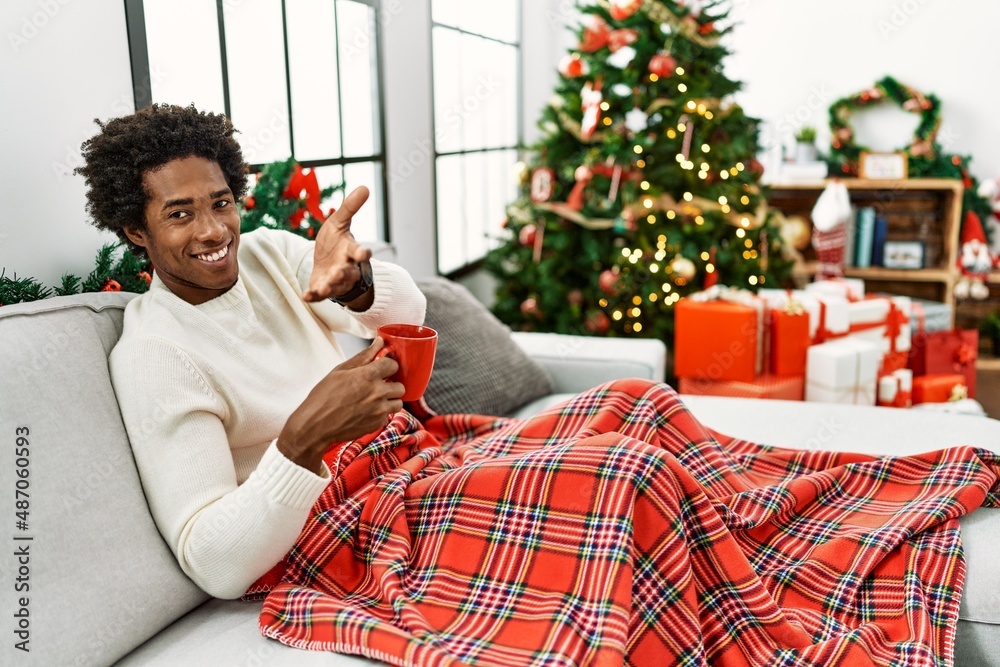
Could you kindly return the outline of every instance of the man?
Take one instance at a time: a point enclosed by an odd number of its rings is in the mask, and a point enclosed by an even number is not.
[[[331,442],[348,441],[383,427],[391,414],[401,409],[402,385],[384,381],[398,369],[392,358],[374,359],[382,340],[346,362],[331,332],[345,331],[371,338],[381,324],[393,322],[422,323],[425,301],[409,276],[399,267],[375,261],[350,233],[351,219],[369,195],[363,187],[349,194],[338,212],[323,224],[314,243],[288,233],[260,229],[241,238],[238,203],[247,190],[246,167],[226,117],[177,106],[154,106],[101,125],[102,132],[84,144],[85,165],[79,169],[89,183],[88,208],[98,227],[116,232],[135,249],[147,253],[156,270],[149,292],[128,304],[122,337],[110,358],[111,375],[153,517],[186,574],[214,597],[237,598],[291,548],[311,508],[331,477],[321,457]]]

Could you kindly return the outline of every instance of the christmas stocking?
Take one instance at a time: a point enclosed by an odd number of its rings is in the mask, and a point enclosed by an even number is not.
[[[820,196],[812,211],[813,229],[812,243],[818,258],[817,280],[842,277],[845,257],[847,221],[851,213],[850,199],[845,185],[838,180],[831,182]]]

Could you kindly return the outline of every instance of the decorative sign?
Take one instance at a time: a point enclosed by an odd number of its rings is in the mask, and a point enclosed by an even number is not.
[[[859,178],[878,180],[902,180],[908,178],[908,157],[905,152],[883,153],[862,152],[860,157]]]

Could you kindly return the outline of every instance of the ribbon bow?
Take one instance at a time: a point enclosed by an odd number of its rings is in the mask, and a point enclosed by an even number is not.
[[[953,357],[953,360],[956,370],[960,370],[964,367],[968,366],[974,362],[976,358],[976,352],[968,343],[964,343],[955,350]]]
[[[304,171],[300,164],[296,164],[287,186],[282,195],[285,199],[301,199],[305,192],[306,209],[300,209],[290,216],[290,224],[293,229],[297,229],[304,217],[307,210],[317,222],[321,223],[329,216],[322,211],[320,204],[320,198],[321,192],[315,170],[309,169],[308,173]]]
[[[952,392],[949,398],[949,402],[957,402],[968,398],[968,389],[965,385],[957,384],[952,388]]]

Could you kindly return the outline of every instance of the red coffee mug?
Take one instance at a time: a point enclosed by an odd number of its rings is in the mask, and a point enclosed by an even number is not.
[[[387,380],[402,383],[405,389],[402,399],[405,402],[417,401],[422,397],[427,387],[434,364],[438,334],[435,330],[424,326],[405,324],[391,324],[378,327],[378,334],[384,341],[384,346],[375,357],[391,356],[399,365],[398,371]]]

